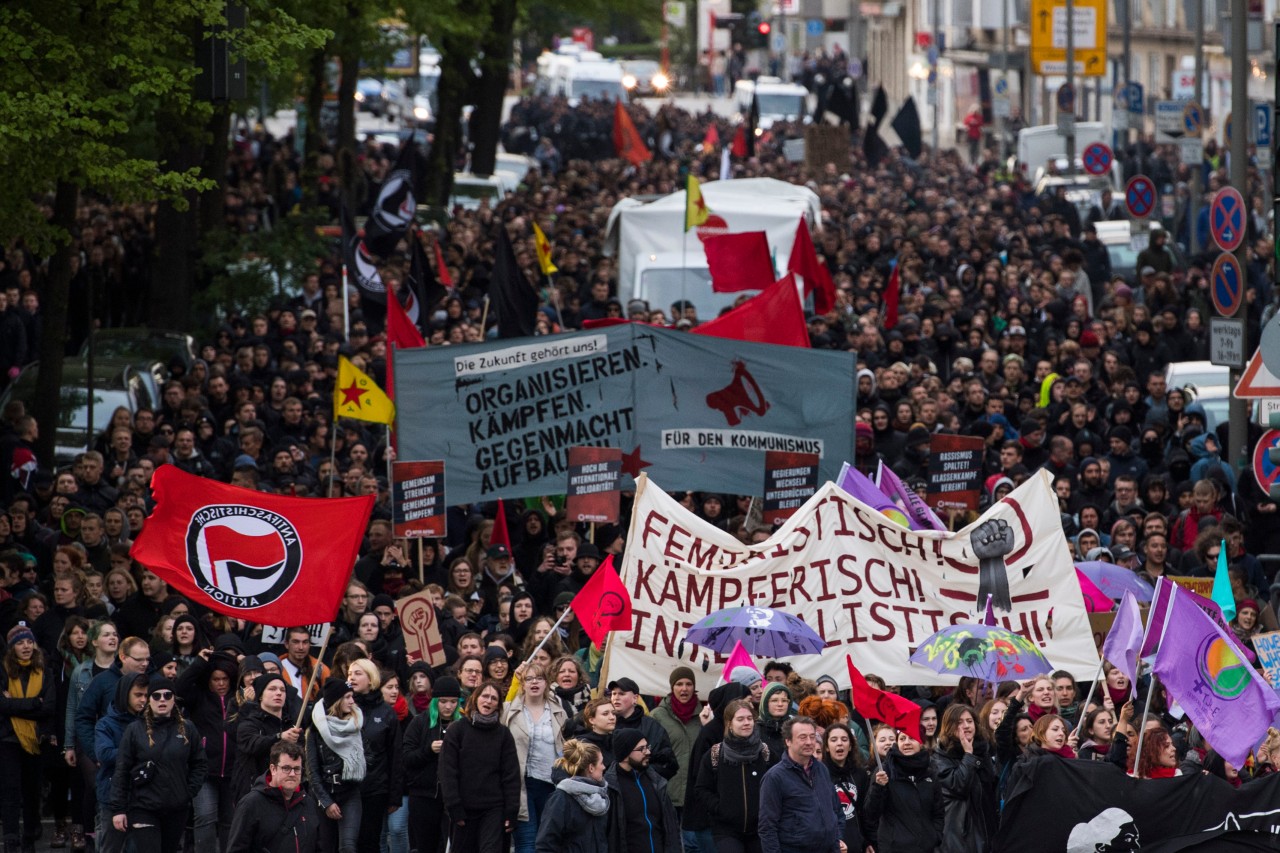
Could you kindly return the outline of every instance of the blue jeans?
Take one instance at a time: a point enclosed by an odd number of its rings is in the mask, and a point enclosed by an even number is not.
[[[386,816],[383,825],[380,841],[380,853],[409,853],[408,828],[408,797],[406,794],[402,800],[401,807],[393,813]]]
[[[514,833],[515,853],[533,853],[541,817],[545,810],[547,801],[555,789],[551,783],[526,776],[525,783],[528,820],[518,821]]]
[[[706,830],[694,831],[682,830],[681,834],[684,853],[718,853],[712,831],[708,829]]]

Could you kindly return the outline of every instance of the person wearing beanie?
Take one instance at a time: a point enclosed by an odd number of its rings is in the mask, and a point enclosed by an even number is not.
[[[231,797],[233,772],[235,764],[235,733],[239,708],[235,687],[239,668],[234,657],[227,653],[216,653],[203,648],[176,680],[176,689],[186,716],[195,724],[205,743],[208,772],[200,793],[194,804],[194,835],[197,850],[225,848],[235,804]]]
[[[674,668],[668,678],[671,691],[649,716],[663,728],[678,763],[678,772],[669,780],[668,791],[674,803],[684,804],[689,778],[689,760],[693,745],[702,728],[699,712],[702,708],[697,695],[696,677],[692,668],[683,665]]]
[[[302,729],[294,725],[296,717],[286,716],[287,684],[280,674],[264,673],[254,680],[251,687],[245,690],[244,696],[255,704],[241,709],[236,730],[236,753],[232,785],[233,801],[237,802],[249,791],[256,780],[268,769],[270,748],[278,741],[283,740],[301,744]]]
[[[432,685],[433,675],[430,665],[425,661],[417,661],[409,667],[407,677],[407,688],[405,693],[410,715],[416,716],[427,710],[433,695]]]
[[[618,853],[682,853],[682,838],[676,809],[668,793],[666,779],[651,766],[652,745],[641,730],[619,728],[613,735],[614,763],[605,770],[604,779],[609,795],[608,827],[609,849]]]
[[[148,701],[141,720],[129,725],[121,738],[107,804],[114,829],[125,834],[137,853],[169,853],[180,848],[188,809],[201,788],[207,771],[207,762],[202,739],[194,724],[184,718],[177,706],[175,682],[158,672],[151,676],[148,685]]]
[[[437,679],[432,686],[432,696],[426,713],[419,713],[410,723],[403,740],[404,785],[408,796],[410,848],[419,851],[437,851],[443,846],[444,806],[438,782],[439,757],[446,731],[456,719],[461,689],[457,679],[446,675]]]
[[[356,705],[352,687],[341,679],[329,678],[322,687],[319,700],[313,707],[311,715],[312,722],[305,739],[307,782],[323,816],[320,834],[322,849],[345,853],[355,853],[362,819],[360,785],[367,773],[365,750],[362,740],[363,713]]]
[[[762,694],[763,686],[763,677],[759,671],[751,667],[745,666],[740,666],[733,669],[729,679],[743,685],[748,691],[748,699],[753,705],[758,704]]]
[[[23,621],[9,630],[7,637],[8,649],[4,658],[5,680],[5,712],[0,718],[0,760],[11,781],[4,791],[3,832],[6,849],[17,851],[20,838],[25,851],[41,835],[40,796],[43,774],[41,762],[41,736],[53,733],[53,719],[57,709],[57,681],[48,667],[31,628]]]
[[[610,682],[607,687],[607,694],[614,709],[616,718],[615,740],[618,732],[626,730],[638,730],[644,735],[651,748],[650,764],[659,775],[668,780],[675,776],[679,768],[677,758],[664,728],[647,714],[639,701],[639,688],[633,679],[624,677]],[[615,748],[615,756],[619,758],[624,755]]]

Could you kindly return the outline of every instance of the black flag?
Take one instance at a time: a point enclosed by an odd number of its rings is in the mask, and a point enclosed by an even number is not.
[[[350,213],[345,204],[340,209],[342,232],[343,258],[349,280],[356,285],[362,300],[385,306],[386,288],[381,279],[378,267],[379,259],[371,253],[356,228]]]
[[[922,155],[922,135],[921,122],[916,106],[912,97],[908,96],[897,114],[891,122],[891,126],[912,158],[917,159]]]
[[[878,122],[866,125],[865,132],[863,150],[869,166],[875,168],[888,153],[888,147],[878,133]]]
[[[438,281],[434,267],[423,248],[421,236],[417,231],[410,234],[411,263],[406,282],[407,287],[401,290],[401,300],[410,319],[425,332],[433,312],[448,294],[448,290]]]
[[[490,284],[490,294],[498,319],[499,338],[531,337],[536,329],[535,318],[539,303],[538,294],[518,266],[506,227],[500,223],[497,244],[495,248],[495,261]]]
[[[887,114],[888,106],[887,96],[882,86],[878,86],[874,96],[870,113],[873,120],[874,127],[878,128]]]
[[[416,211],[416,201],[414,190],[416,183],[416,154],[412,140],[408,140],[402,147],[396,164],[384,179],[365,227],[365,241],[370,253],[384,259],[393,254],[399,241],[406,236],[409,227],[413,222]]]

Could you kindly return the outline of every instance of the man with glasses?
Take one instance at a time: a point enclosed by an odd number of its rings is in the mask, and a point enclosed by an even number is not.
[[[609,794],[608,829],[609,848],[612,853],[680,853],[682,846],[680,827],[674,806],[667,792],[667,781],[649,766],[651,754],[649,742],[639,729],[617,729],[613,736],[614,763],[606,770],[604,778]]]
[[[264,851],[268,853],[311,853],[317,849],[319,816],[314,797],[302,790],[303,748],[299,743],[281,741],[271,746],[268,769],[236,807],[227,846],[227,853],[244,853]]]
[[[818,746],[817,726],[810,717],[796,716],[783,723],[782,734],[786,749],[779,762],[766,772],[761,783],[758,826],[762,853],[847,853],[843,838],[844,814],[826,765],[815,757]]]
[[[135,636],[129,636],[119,644],[118,658],[111,667],[95,676],[89,683],[77,707],[75,718],[75,739],[78,744],[94,744],[94,730],[97,722],[109,713],[121,677],[147,674],[150,664],[150,649],[146,641]]]

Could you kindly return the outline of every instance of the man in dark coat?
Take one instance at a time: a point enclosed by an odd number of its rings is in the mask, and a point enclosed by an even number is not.
[[[281,740],[271,748],[268,769],[236,807],[226,853],[313,853],[316,849],[319,824],[319,816],[314,797],[301,789],[303,751],[299,744]]]
[[[608,829],[610,853],[681,853],[682,847],[680,826],[675,807],[667,793],[667,781],[649,766],[650,750],[649,744],[640,729],[617,729],[612,737],[616,761],[606,770],[604,778],[609,795]]]

